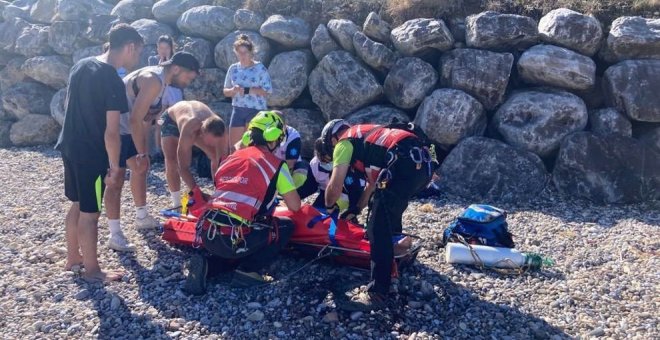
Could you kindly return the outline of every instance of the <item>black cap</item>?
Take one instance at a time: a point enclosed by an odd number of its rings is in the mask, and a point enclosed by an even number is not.
[[[200,72],[200,65],[198,59],[190,53],[181,51],[176,53],[168,60],[164,62],[160,63],[160,66],[174,65],[178,66],[194,71],[199,74]]]

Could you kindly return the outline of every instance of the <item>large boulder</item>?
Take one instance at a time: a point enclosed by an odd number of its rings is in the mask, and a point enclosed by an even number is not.
[[[233,21],[234,11],[225,7],[219,6],[198,6],[190,9],[184,12],[179,18],[177,22],[177,26],[182,33],[192,36],[201,37],[215,42],[219,41],[234,30],[235,26]]]
[[[179,36],[176,41],[176,47],[177,51],[183,51],[188,52],[195,56],[199,62],[202,68],[208,68],[215,67],[213,52],[213,45],[208,41],[202,38],[189,37],[185,36]],[[224,79],[217,81],[224,81]]]
[[[34,146],[52,144],[56,142],[60,132],[60,126],[50,115],[30,114],[22,118],[17,122],[12,125],[10,132],[10,141],[16,146]]]
[[[0,70],[5,66],[6,66],[8,62],[16,57],[16,55],[9,52],[7,52],[0,50]]]
[[[16,52],[29,58],[34,56],[52,54],[53,52],[51,47],[49,46],[48,41],[50,27],[43,25],[31,25],[24,28],[16,39],[15,48]]]
[[[216,68],[207,68],[201,70],[200,74],[189,86],[184,89],[184,98],[187,100],[195,100],[207,103],[224,99],[223,90],[224,80],[226,75],[226,71]]]
[[[12,121],[4,120],[0,120],[0,148],[12,147],[12,143],[10,137],[10,133],[11,127],[13,123]]]
[[[270,39],[289,49],[301,48],[309,46],[311,38],[310,26],[302,19],[294,17],[285,17],[281,15],[272,15],[263,23],[259,31],[262,36]]]
[[[391,68],[396,61],[397,57],[393,51],[383,44],[372,40],[361,32],[356,32],[353,38],[353,45],[356,53],[363,61],[374,69],[383,71]]]
[[[65,117],[66,109],[66,102],[67,88],[63,88],[56,92],[56,93],[52,98],[50,104],[50,114],[60,126],[63,126]]]
[[[52,22],[57,12],[58,0],[39,0],[30,8],[30,17],[31,21],[40,23],[49,24]]]
[[[525,202],[537,196],[544,189],[547,182],[548,174],[542,161],[537,155],[508,145],[500,141],[483,137],[472,137],[464,140],[453,149],[445,159],[440,168],[440,178],[439,185],[441,190],[476,201],[501,202]]]
[[[265,19],[262,15],[256,12],[246,9],[238,9],[235,13],[233,19],[235,25],[238,30],[247,30],[258,31],[263,23],[264,23]]]
[[[552,86],[572,90],[586,90],[594,86],[596,79],[596,66],[594,61],[590,58],[572,51],[568,49],[551,45],[536,45],[523,53],[518,62],[518,71],[523,80],[531,84]]]
[[[271,46],[267,39],[255,32],[249,31],[236,31],[229,34],[216,45],[215,48],[214,54],[216,66],[222,69],[228,69],[231,64],[238,62],[238,60],[234,52],[233,44],[239,35],[246,34],[254,44],[254,53],[255,59],[267,65],[271,57]]]
[[[612,57],[613,61],[618,61],[628,59],[638,59],[651,58],[660,59],[660,19],[650,19],[639,17],[628,17],[624,16],[613,21],[606,42],[606,49]]]
[[[297,98],[298,98],[307,86],[308,77],[314,65],[313,56],[309,51],[302,51],[298,51],[284,52],[277,55],[273,58],[268,68],[269,74],[272,80],[273,93],[268,96],[268,106],[281,107],[287,107]]]
[[[443,21],[439,19],[412,19],[395,28],[391,32],[391,40],[396,49],[404,55],[411,56],[426,52],[433,49],[441,51],[446,51],[452,48],[454,41],[452,34]]]
[[[443,55],[440,62],[441,85],[461,90],[478,99],[486,109],[491,110],[497,107],[503,101],[509,81],[514,58],[511,53],[500,53],[474,49],[455,49]]]
[[[489,49],[497,51],[516,50],[523,50],[537,43],[539,38],[536,20],[531,18],[519,15],[509,14],[502,14],[492,11],[488,11],[469,16],[466,21],[466,40],[467,46],[484,49]]]
[[[61,56],[37,56],[26,60],[22,67],[24,74],[37,81],[56,89],[60,89],[66,87],[68,81],[69,73],[71,66],[70,61]]]
[[[74,64],[81,60],[82,59],[89,57],[101,55],[103,52],[103,46],[101,45],[95,45],[97,46],[92,46],[84,48],[81,49],[74,52],[72,56],[73,62]]]
[[[91,18],[96,15],[109,15],[113,8],[113,5],[107,3],[101,0],[58,0],[58,6],[56,19],[64,21],[74,21],[79,20],[83,21]]]
[[[146,45],[157,44],[158,38],[163,35],[173,36],[174,32],[172,28],[168,25],[151,19],[140,19],[130,24],[134,27],[143,38]]]
[[[384,92],[389,101],[396,106],[403,109],[411,109],[419,105],[435,86],[438,80],[438,74],[432,66],[419,58],[413,57],[406,57],[398,60],[392,69],[388,74],[384,82]]]
[[[326,122],[321,112],[313,110],[301,109],[284,109],[282,111],[286,124],[296,129],[300,133],[301,137],[302,147],[301,154],[303,157],[310,158],[314,156],[314,144],[317,137],[321,135],[322,130]]]
[[[18,36],[20,35],[24,28],[31,26],[27,21],[19,18],[12,18],[4,22],[0,23],[0,49],[9,52],[15,52],[15,43]]]
[[[324,56],[333,51],[339,50],[340,48],[339,44],[331,37],[329,32],[326,26],[322,24],[319,24],[314,33],[311,40],[311,49],[317,60],[321,60]]]
[[[617,203],[633,203],[660,199],[660,153],[647,145],[632,138],[620,136],[597,136],[587,132],[574,133],[563,140],[553,173],[553,181],[556,187],[564,194],[573,197],[585,198],[596,203],[610,204]]]
[[[493,126],[508,144],[533,152],[542,157],[549,156],[558,148],[562,139],[570,133],[582,130],[586,127],[588,120],[587,108],[582,99],[573,94],[562,91],[551,91],[532,90],[514,93],[498,110],[495,114],[492,121]]]
[[[141,19],[147,19],[152,18],[152,9],[154,2],[153,0],[121,0],[115,5],[110,14],[116,16],[125,22],[132,22]]]
[[[0,72],[0,94],[8,89],[12,86],[16,84],[24,81],[28,79],[23,70],[22,67],[26,59],[22,57],[17,57],[10,60],[7,64]]]
[[[87,28],[84,33],[84,37],[89,41],[94,44],[104,44],[107,40],[107,35],[113,25],[117,22],[118,18],[114,16],[110,15],[93,15],[89,20],[89,24]]]
[[[213,5],[213,0],[162,0],[155,3],[152,8],[153,16],[159,21],[168,24],[174,25],[182,14],[186,11],[192,8],[205,5]]]
[[[541,39],[546,42],[567,48],[588,56],[592,56],[599,50],[603,34],[601,24],[595,17],[586,15],[564,8],[559,8],[551,11],[541,18],[538,25],[538,29]]]
[[[16,119],[20,119],[30,114],[34,114],[49,115],[50,111],[50,102],[56,91],[51,88],[38,82],[26,81],[15,84],[0,94],[2,107],[6,112],[12,115]]]
[[[382,95],[383,89],[374,75],[347,51],[333,51],[324,57],[311,73],[308,82],[309,89],[313,100],[323,112],[328,120],[342,117],[367,105]]]
[[[408,122],[410,119],[408,115],[402,110],[395,107],[384,105],[372,105],[354,112],[345,117],[346,121],[353,125],[360,124],[373,124],[386,125],[392,123],[394,119],[398,120],[400,122]]]
[[[462,91],[454,89],[439,89],[434,91],[431,95],[424,99],[417,112],[414,122],[418,126],[425,132],[430,139],[444,146],[455,145],[465,138],[482,135],[487,127],[487,117],[480,102],[468,94]]]
[[[14,0],[9,5],[5,5],[3,13],[3,18],[8,21],[14,18],[20,18],[26,20],[30,20],[30,12],[33,6],[36,4],[37,0]]]
[[[140,55],[138,63],[133,69],[137,69],[148,66],[150,64],[149,63],[148,59],[152,56],[156,55],[157,53],[157,45],[155,44],[149,44],[151,45],[146,45],[144,46]]]
[[[660,122],[660,97],[659,93],[660,85],[660,60],[627,60],[619,63],[607,69],[604,77],[606,96],[609,105],[616,108],[621,112],[625,112],[632,120],[647,122]]]
[[[589,112],[589,120],[590,130],[593,134],[606,136],[614,134],[628,137],[632,137],[632,124],[625,116],[613,108],[606,108],[604,109],[600,109]]]
[[[353,43],[353,37],[356,32],[360,31],[360,28],[353,22],[349,20],[345,19],[333,19],[328,22],[327,27],[330,34],[338,43],[343,49],[350,52],[354,52]]]
[[[387,43],[390,39],[391,27],[387,22],[380,18],[378,14],[374,12],[370,12],[364,22],[363,27],[363,33],[370,38],[383,43]]]
[[[49,46],[57,53],[63,55],[72,55],[72,54],[88,44],[83,37],[83,34],[87,28],[84,23],[76,21],[56,21],[51,24],[49,32],[48,41]]]
[[[644,132],[639,136],[639,140],[644,143],[655,149],[656,151],[660,153],[660,126],[657,127]]]

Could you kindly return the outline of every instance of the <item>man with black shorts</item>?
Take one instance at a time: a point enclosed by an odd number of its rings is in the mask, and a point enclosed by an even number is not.
[[[211,161],[211,168],[213,175],[218,168],[221,159],[225,156],[227,149],[226,127],[224,121],[206,105],[198,101],[181,101],[164,111],[158,122],[161,127],[161,140],[165,163],[166,178],[172,201],[173,207],[181,205],[181,178],[187,186],[189,191],[200,190],[190,170],[192,159],[192,152],[193,146],[200,148]]]
[[[83,278],[89,281],[108,281],[119,280],[122,276],[120,272],[107,272],[100,269],[97,256],[98,224],[105,186],[116,186],[124,179],[119,176],[118,168],[120,148],[119,124],[120,114],[128,109],[124,85],[117,73],[118,68],[130,68],[137,64],[144,44],[143,39],[135,29],[125,24],[118,24],[109,31],[109,50],[102,55],[83,59],[74,65],[70,72],[65,121],[56,147],[62,154],[64,165],[65,195],[72,203],[66,218],[67,262],[64,269],[69,270],[76,266],[82,265],[84,269]]]
[[[173,57],[157,66],[148,66],[132,72],[124,78],[129,109],[121,115],[120,124],[120,132],[122,145],[119,162],[120,176],[124,175],[127,167],[131,170],[130,177],[130,186],[136,210],[135,225],[137,229],[152,229],[158,226],[158,221],[148,213],[147,204],[147,175],[149,167],[148,144],[148,137],[152,122],[156,120],[163,110],[162,101],[166,89],[169,85],[182,89],[188,86],[199,73],[200,65],[198,61],[192,54],[185,52],[177,52]],[[110,235],[108,243],[109,248],[119,251],[134,251],[135,249],[126,239],[121,231],[120,220],[121,194],[123,184],[115,188],[109,188],[105,199]]]

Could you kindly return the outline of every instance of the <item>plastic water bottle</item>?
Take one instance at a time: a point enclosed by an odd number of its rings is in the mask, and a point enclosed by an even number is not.
[[[478,265],[489,267],[515,269],[538,269],[544,266],[553,266],[552,260],[545,258],[538,254],[532,253],[523,253],[515,249],[485,246],[481,245],[472,245],[469,247],[463,244],[450,242],[445,248],[445,258],[447,263],[457,264]]]

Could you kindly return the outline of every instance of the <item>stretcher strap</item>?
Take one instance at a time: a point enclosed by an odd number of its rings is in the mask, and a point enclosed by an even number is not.
[[[316,216],[309,221],[307,227],[311,229],[318,223],[330,218],[331,219],[330,226],[328,231],[328,235],[330,242],[332,246],[339,246],[336,240],[336,232],[337,228],[336,217],[332,215],[321,214]]]
[[[317,223],[324,221],[332,216],[329,215],[321,214],[317,216],[316,216],[309,221],[307,225],[308,228],[310,229],[314,227]]]
[[[336,246],[338,246],[338,244],[336,240],[336,232],[337,228],[336,221],[334,218],[332,218],[330,224],[329,230],[328,231],[328,235],[331,245]]]

